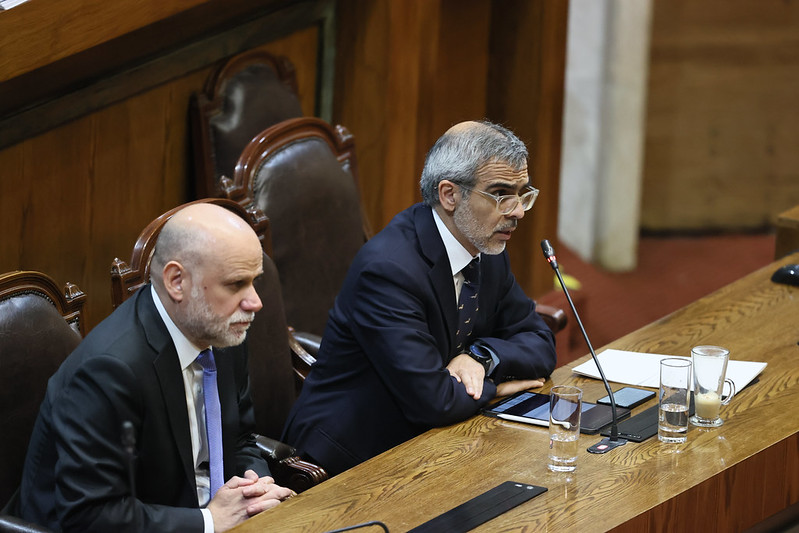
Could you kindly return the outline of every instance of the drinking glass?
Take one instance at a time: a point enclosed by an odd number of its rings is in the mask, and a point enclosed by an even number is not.
[[[686,441],[686,437],[688,422],[691,360],[687,358],[667,358],[660,361],[660,379],[658,425],[658,438],[661,442],[670,443],[682,443]]]
[[[719,414],[721,405],[727,405],[735,394],[735,387],[733,381],[725,378],[727,364],[729,359],[729,350],[719,346],[695,346],[692,351],[695,414],[689,419],[693,425],[703,427],[718,427],[722,425],[723,421]],[[723,391],[725,383],[729,386],[729,394],[723,398]]]
[[[580,424],[582,405],[582,390],[572,386],[556,386],[551,389],[550,396],[550,408],[549,431],[550,436],[548,460],[548,468],[555,472],[570,472],[575,470],[579,444]]]

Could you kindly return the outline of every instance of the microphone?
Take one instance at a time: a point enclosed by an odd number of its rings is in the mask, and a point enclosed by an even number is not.
[[[591,453],[605,453],[615,448],[626,444],[627,440],[621,437],[618,430],[618,421],[614,396],[590,341],[588,337],[572,299],[560,272],[554,250],[548,239],[541,240],[541,247],[545,257],[556,274],[565,295],[593,359],[596,365],[609,397],[612,411],[612,420],[610,436],[593,445],[586,450]]]
[[[126,457],[128,473],[129,483],[132,499],[136,501],[137,493],[135,483],[134,465],[135,459],[135,450],[136,442],[135,429],[133,423],[129,420],[125,420],[122,425],[122,434],[121,438]]]

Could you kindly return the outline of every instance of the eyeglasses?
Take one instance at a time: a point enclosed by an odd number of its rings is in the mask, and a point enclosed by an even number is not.
[[[499,213],[504,216],[508,215],[513,212],[517,205],[521,203],[522,209],[526,211],[530,210],[534,204],[540,191],[532,186],[525,186],[526,192],[520,195],[513,194],[511,195],[496,195],[469,187],[458,183],[461,188],[469,191],[476,192],[486,197],[496,201],[496,208]]]

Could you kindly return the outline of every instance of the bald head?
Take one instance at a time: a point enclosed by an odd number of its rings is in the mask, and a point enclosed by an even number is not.
[[[178,211],[166,222],[157,240],[151,266],[151,272],[154,283],[157,287],[161,284],[157,273],[162,271],[164,266],[171,261],[177,261],[188,268],[201,267],[210,261],[224,261],[230,250],[239,248],[260,249],[260,243],[257,236],[249,224],[235,213],[217,205],[207,203],[191,204]]]
[[[439,138],[428,153],[425,162],[420,183],[423,200],[429,205],[434,206],[439,203],[438,186],[445,179],[457,184],[473,187],[477,180],[477,175],[481,168],[489,164],[501,164],[509,167],[516,172],[526,168],[528,154],[524,143],[509,130],[496,124],[486,121],[465,121],[452,126]]]

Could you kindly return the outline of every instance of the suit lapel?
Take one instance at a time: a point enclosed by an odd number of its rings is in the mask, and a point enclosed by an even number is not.
[[[196,498],[196,482],[194,470],[192,448],[187,409],[182,373],[176,350],[167,329],[157,312],[150,293],[150,286],[146,284],[139,292],[139,316],[148,342],[157,355],[153,363],[159,382],[170,424],[173,439],[181,459],[189,486],[193,488],[193,493]]]
[[[455,334],[458,320],[454,286],[452,279],[452,270],[446,250],[432,215],[432,208],[425,205],[419,205],[414,211],[414,222],[421,250],[431,265],[428,276],[447,330],[449,343],[445,363],[455,354],[451,353],[455,344]]]

